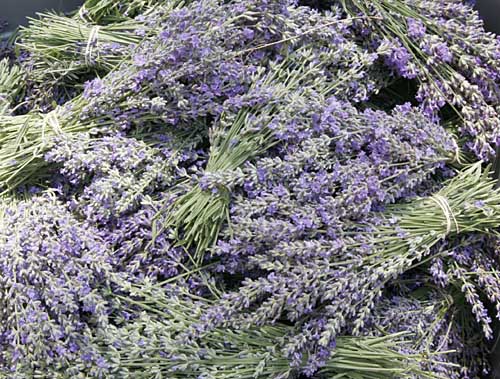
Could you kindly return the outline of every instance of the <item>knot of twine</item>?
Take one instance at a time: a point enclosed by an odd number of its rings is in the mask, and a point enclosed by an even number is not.
[[[88,10],[87,10],[85,5],[82,5],[79,10],[78,13],[78,14],[82,21],[86,22],[90,22],[92,21],[90,17],[88,17]]]
[[[457,235],[460,231],[459,226],[452,209],[447,199],[441,195],[437,194],[432,196],[431,195],[431,200],[435,202],[442,210],[446,220],[447,225],[446,226],[446,234],[450,233],[454,224]]]
[[[93,26],[90,32],[85,51],[84,56],[85,54],[85,62],[87,65],[92,63],[92,57],[94,46],[95,46],[98,39],[100,27],[99,25],[94,25],[96,26]]]
[[[463,164],[462,160],[461,159],[460,153],[461,151],[457,144],[454,150],[454,156],[452,162],[451,160],[452,165],[454,163]]]
[[[49,142],[54,134],[59,135],[63,134],[63,131],[56,113],[54,111],[44,115],[42,122],[41,135],[42,147],[45,147]]]

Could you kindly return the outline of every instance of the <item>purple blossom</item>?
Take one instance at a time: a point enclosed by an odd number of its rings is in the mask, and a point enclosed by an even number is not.
[[[407,19],[408,29],[408,33],[410,37],[417,39],[423,37],[426,33],[426,28],[424,24],[423,24],[421,20],[410,18]]]
[[[16,317],[1,318],[0,334],[6,337],[0,340],[3,358],[12,359],[19,371],[29,374],[43,367],[81,359],[78,346],[84,346],[91,350],[95,347],[86,343],[85,335],[96,329],[107,325],[109,312],[112,306],[102,291],[111,273],[110,246],[100,238],[97,230],[88,224],[78,221],[51,193],[43,193],[29,200],[12,203],[7,207],[0,232],[0,272],[2,279],[2,287],[8,296],[0,295],[0,302],[3,309],[17,309]],[[71,370],[70,364],[60,369]],[[18,340],[20,334],[23,340]]]

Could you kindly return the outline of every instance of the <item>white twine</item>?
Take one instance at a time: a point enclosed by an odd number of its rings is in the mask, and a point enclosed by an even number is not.
[[[447,223],[447,227],[446,234],[450,233],[454,223],[457,234],[460,232],[459,226],[451,207],[447,199],[441,195],[438,194],[431,196],[431,200],[433,200],[442,210],[445,217]]]
[[[90,22],[93,21],[89,18],[91,17],[87,17],[88,13],[88,12],[84,4],[83,6],[81,6],[78,13],[80,18],[85,22]]]
[[[85,61],[87,65],[91,64],[94,45],[96,44],[99,34],[100,25],[96,25],[94,26],[93,26],[90,32],[85,51],[84,56],[85,54]]]
[[[462,164],[461,158],[460,154],[461,150],[457,143],[455,141],[454,146],[454,155],[453,159],[451,163],[457,163]]]
[[[63,131],[59,122],[59,120],[55,112],[53,111],[44,116],[42,123],[41,134],[42,146],[46,145],[50,139],[53,133],[48,133],[51,129],[54,134],[59,135],[63,134]]]

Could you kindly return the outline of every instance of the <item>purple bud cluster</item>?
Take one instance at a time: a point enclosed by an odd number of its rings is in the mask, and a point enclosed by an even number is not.
[[[60,198],[65,201],[69,210],[78,217],[95,226],[97,231],[113,251],[112,260],[115,269],[140,277],[146,276],[159,279],[174,276],[181,273],[182,264],[186,259],[186,253],[169,237],[169,229],[157,235],[153,232],[163,221],[164,215],[160,210],[174,200],[175,196],[168,191],[173,184],[197,170],[198,165],[205,163],[206,157],[204,153],[190,148],[188,141],[184,150],[173,150],[178,143],[173,136],[155,135],[148,142],[118,135],[93,139],[89,134],[81,134],[61,138],[52,150],[46,154],[46,160],[60,165],[59,174],[54,181],[54,185],[58,190]]]
[[[70,376],[75,372],[92,370],[100,365],[102,358],[91,342],[93,329],[107,326],[113,301],[107,298],[105,292],[112,268],[109,244],[100,237],[98,230],[89,224],[78,220],[54,195],[47,194],[7,205],[3,204],[1,212],[2,227],[0,233],[0,316],[2,321],[0,327],[0,366],[5,377],[16,377],[15,372],[25,373],[26,377],[34,377],[36,372],[45,372],[50,366],[58,366]]]

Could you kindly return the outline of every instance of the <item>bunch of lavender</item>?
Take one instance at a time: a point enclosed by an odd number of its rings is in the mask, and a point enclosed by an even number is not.
[[[274,67],[267,77],[285,82],[289,70],[291,75],[307,74],[310,81],[316,78],[313,73],[324,74],[333,81],[342,72],[349,76],[340,83],[349,92],[346,96],[366,97],[375,85],[368,78],[364,86],[355,82],[366,76],[366,67],[371,65],[376,57],[365,53],[347,38],[346,24],[351,20],[341,20],[338,14],[323,16],[306,8],[288,8],[286,1],[270,3],[259,0],[248,2],[233,1],[227,4],[213,0],[194,3],[170,13],[158,37],[143,42],[133,58],[133,65],[127,64],[124,70],[110,75],[107,82],[98,79],[88,84],[85,96],[92,99],[84,111],[91,116],[98,115],[117,114],[119,122],[132,112],[137,119],[144,112],[151,112],[151,101],[154,101],[156,112],[161,112],[161,120],[182,127],[184,122],[203,117],[219,117],[223,110],[223,101],[246,94],[251,87],[274,62]],[[310,46],[312,50],[309,58],[304,52],[300,56],[307,59],[300,70],[296,67],[301,64],[297,56],[283,62],[283,55],[289,55],[299,47]],[[125,94],[132,98],[128,103],[116,108]],[[332,49],[329,45],[334,37],[341,48]],[[327,60],[320,68],[314,58]],[[289,77],[290,89],[298,83]],[[322,66],[330,68],[333,72],[321,72]],[[285,70],[281,74],[276,72],[276,66]]]
[[[20,50],[22,55],[20,60],[27,73],[27,79],[31,87],[32,95],[52,99],[55,95],[49,90],[54,86],[70,86],[80,82],[83,78],[94,77],[97,73],[102,76],[120,63],[139,42],[143,38],[135,32],[144,25],[133,20],[107,25],[94,25],[86,23],[78,19],[48,13],[42,15],[37,19],[31,19],[29,25],[21,29],[16,41],[16,48]]]
[[[364,1],[360,0],[342,0],[341,2],[348,14],[374,16],[358,21],[357,31],[359,39],[376,48],[396,76],[418,80],[419,86],[416,98],[422,105],[422,109],[428,114],[436,117],[445,106],[451,107],[459,117],[457,127],[464,140],[465,147],[484,160],[490,159],[494,153],[493,145],[497,143],[499,126],[498,105],[500,100],[499,83],[499,70],[500,44],[493,34],[485,32],[482,21],[470,5],[465,4],[461,1],[389,0]]]
[[[20,60],[27,73],[27,79],[30,84],[30,100],[37,105],[46,102],[68,100],[68,96],[61,96],[62,91],[78,93],[71,90],[76,84],[80,84],[97,76],[101,77],[119,65],[122,61],[131,59],[131,53],[146,36],[158,34],[159,25],[169,12],[182,6],[183,2],[176,0],[170,0],[159,3],[155,1],[148,3],[133,1],[127,4],[120,2],[93,4],[85,3],[75,17],[60,16],[50,13],[42,14],[36,19],[31,19],[28,27],[23,27],[16,37],[16,47],[20,52]],[[134,18],[115,19],[112,23],[99,24],[94,18],[95,13],[110,7],[109,11],[122,6],[131,8],[140,6],[143,13]]]
[[[128,137],[114,136],[92,139],[89,134],[81,133],[70,137],[64,136],[57,140],[57,145],[44,157],[47,161],[61,164],[59,172],[64,179],[64,183],[71,197],[72,210],[90,222],[97,225],[106,225],[114,222],[124,215],[137,209],[138,205],[149,195],[160,189],[168,188],[175,181],[176,155],[172,151],[169,156],[163,155],[161,151],[150,147],[144,142]],[[170,152],[165,147],[164,153]]]
[[[24,115],[0,115],[0,123],[2,127],[0,131],[0,189],[3,193],[8,192],[29,181],[34,177],[43,177],[50,173],[42,169],[47,165],[43,158],[45,153],[54,145],[54,138],[63,133],[74,133],[86,131],[98,125],[94,119],[85,124],[76,122],[70,110],[82,103],[77,99],[63,107],[58,107],[53,111],[46,114],[38,113],[31,113]],[[98,126],[104,126],[104,122],[100,122]]]
[[[291,20],[299,15],[304,29],[312,31],[293,41],[285,57],[271,63],[267,70],[258,72],[250,89],[242,96],[235,96],[227,100],[222,109],[222,113],[212,129],[209,161],[203,175],[214,176],[240,170],[244,163],[264,153],[280,141],[287,128],[295,129],[310,128],[315,107],[322,107],[328,97],[335,95],[341,98],[362,101],[378,89],[380,84],[371,73],[376,71],[375,67],[376,55],[367,53],[357,47],[349,37],[345,27],[353,20],[344,20],[334,13],[321,17],[305,8],[289,9]],[[204,184],[194,182],[191,190],[177,201],[169,225],[175,225],[181,240],[189,246],[196,246],[196,262],[201,263],[207,249],[216,241],[222,223],[227,220],[227,212],[231,195],[230,188],[222,185],[208,190]],[[319,30],[313,27],[314,21],[325,26]],[[311,25],[303,24],[306,19]],[[184,188],[187,183],[180,183]]]
[[[174,136],[163,135],[140,136],[146,141],[124,136],[114,136],[95,138],[86,133],[58,138],[56,147],[45,156],[46,161],[59,165],[58,174],[51,185],[59,189],[59,198],[67,203],[70,210],[79,218],[95,226],[104,240],[113,248],[113,264],[116,269],[137,276],[145,275],[158,279],[179,274],[187,257],[183,249],[174,246],[174,242],[170,239],[168,230],[163,233],[155,232],[154,218],[162,203],[172,201],[176,195],[168,191],[174,183],[187,177],[205,162],[205,153],[193,148],[197,141],[195,137],[191,142],[183,136],[183,142]],[[151,243],[154,233],[156,242]]]
[[[45,376],[49,367],[53,367],[64,377],[82,378],[83,373],[96,374],[107,367],[105,361],[91,340],[95,328],[108,326],[108,316],[113,306],[113,300],[106,297],[104,290],[108,285],[109,275],[112,271],[109,245],[99,235],[96,229],[87,223],[78,221],[54,195],[49,192],[33,196],[31,199],[2,201],[0,216],[1,229],[0,234],[0,373],[10,378],[29,378]]]
[[[230,222],[223,232],[215,252],[224,259],[225,270],[233,271],[232,264],[248,264],[255,254],[266,255],[275,248],[279,251],[290,243],[312,239],[334,240],[353,224],[364,220],[370,211],[377,210],[384,204],[414,195],[416,190],[429,180],[432,173],[448,174],[443,162],[454,159],[455,143],[442,127],[431,122],[414,108],[406,105],[397,108],[390,114],[380,111],[367,110],[362,113],[348,102],[331,98],[318,102],[312,102],[290,110],[296,117],[284,117],[282,125],[275,129],[281,140],[268,154],[252,163],[247,163],[241,171],[206,174],[199,181],[209,190],[225,187],[235,189],[230,211]]]
[[[113,365],[112,373],[122,378],[153,378],[164,375],[170,378],[203,378],[224,379],[265,378],[284,379],[297,377],[298,369],[290,366],[288,358],[283,355],[279,348],[287,339],[294,327],[278,324],[259,327],[229,329],[218,328],[206,334],[194,343],[183,342],[178,338],[188,327],[199,320],[209,304],[206,300],[188,294],[180,287],[173,285],[163,287],[146,282],[136,286],[121,280],[120,293],[115,294],[124,307],[129,307],[130,313],[139,315],[134,320],[119,324],[100,337],[102,352]],[[396,351],[411,344],[411,335],[407,333],[398,333],[380,337],[339,337],[335,354],[317,374],[317,378],[343,377],[351,379],[406,378],[441,378],[421,368],[426,362],[433,362],[433,353],[426,355],[416,353],[409,356]]]
[[[244,252],[248,264],[236,262],[251,269],[236,292],[227,294],[202,318],[201,330],[222,324],[238,325],[261,324],[285,317],[293,323],[305,318],[310,320],[286,348],[287,355],[301,360],[305,351],[314,352],[304,370],[309,374],[318,369],[333,350],[336,336],[345,333],[357,335],[364,330],[366,321],[388,283],[403,273],[433,258],[432,250],[443,238],[470,232],[491,233],[500,220],[500,192],[494,189],[494,182],[481,172],[480,165],[475,165],[447,183],[439,192],[429,197],[419,198],[409,203],[391,206],[382,213],[375,212],[370,217],[349,223],[346,219],[340,221],[345,225],[344,229],[330,230],[316,210],[301,206],[279,208],[290,201],[276,203],[271,211],[275,220],[267,221],[265,216],[248,223],[248,214],[270,211],[269,206],[245,208],[241,217],[244,227],[236,229],[238,218],[234,216],[229,242],[220,244],[220,253],[229,255]],[[300,192],[300,184],[288,187],[280,187],[282,199],[291,198],[291,188]],[[361,194],[351,190],[345,194],[352,203]],[[255,196],[255,200],[265,204],[268,198]],[[358,181],[364,185],[371,181]],[[350,209],[344,205],[339,210]],[[333,225],[340,223],[333,219]],[[335,215],[326,211],[325,215]]]

